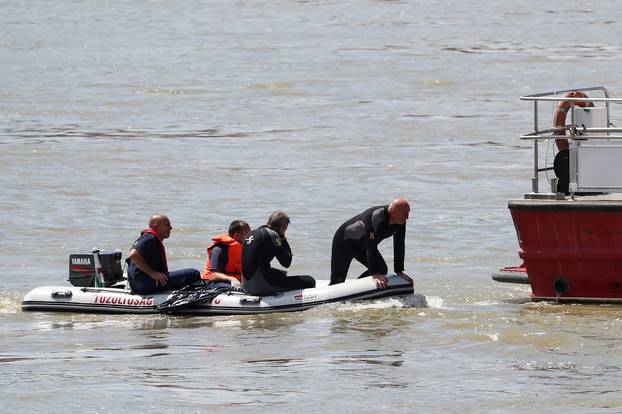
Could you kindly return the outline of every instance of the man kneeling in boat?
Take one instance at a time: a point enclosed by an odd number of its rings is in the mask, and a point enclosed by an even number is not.
[[[412,284],[412,279],[404,272],[405,239],[406,221],[409,217],[410,207],[407,201],[402,198],[396,198],[388,205],[371,207],[343,223],[336,232],[333,239],[331,259],[331,286],[345,281],[351,262],[354,258],[368,269],[358,277],[372,276],[378,288],[385,289],[388,283],[386,276],[388,268],[378,249],[378,244],[383,240],[392,236],[394,249],[394,270],[396,274]]]
[[[245,293],[259,296],[272,295],[278,292],[315,287],[315,280],[310,276],[287,276],[286,272],[271,267],[270,263],[275,256],[280,264],[286,268],[290,266],[293,257],[291,249],[285,236],[290,220],[286,213],[282,211],[276,211],[270,215],[267,224],[252,231],[244,239],[242,251],[242,286]]]
[[[212,242],[207,249],[207,257],[204,270],[201,276],[202,279],[209,281],[209,287],[225,287],[229,286],[238,287],[241,285],[241,261],[242,243],[246,235],[251,231],[249,224],[241,220],[235,220],[230,223],[228,230],[228,234],[220,234],[212,237]]]
[[[185,269],[169,272],[167,263],[163,240],[169,237],[172,229],[169,218],[165,215],[157,214],[150,217],[148,224],[149,228],[142,231],[140,237],[135,241],[129,254],[128,279],[132,292],[139,294],[151,294],[163,291],[176,290],[200,280],[200,272],[195,269]]]

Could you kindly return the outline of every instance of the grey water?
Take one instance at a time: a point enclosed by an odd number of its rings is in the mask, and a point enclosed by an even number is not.
[[[529,286],[496,284],[489,275],[501,266],[518,264],[516,236],[506,202],[530,190],[532,146],[517,137],[532,128],[531,106],[518,97],[531,93],[601,84],[619,96],[622,24],[619,4],[613,1],[327,1],[43,1],[0,1],[0,400],[6,413],[212,412],[475,413],[583,413],[622,412],[621,308],[614,306],[531,304]],[[259,227],[273,210],[284,209],[293,219],[287,234],[295,254],[291,272],[328,277],[332,234],[342,221],[370,206],[389,202],[395,195],[407,198],[413,205],[407,231],[406,271],[415,278],[415,291],[427,299],[428,307],[406,299],[323,306],[301,313],[221,317],[124,316],[20,312],[20,300],[27,291],[40,285],[66,285],[68,256],[98,248],[126,252],[151,213],[168,213],[175,230],[166,243],[170,268],[201,267],[210,236],[222,232],[234,217]],[[382,250],[390,264],[393,248],[388,240]]]

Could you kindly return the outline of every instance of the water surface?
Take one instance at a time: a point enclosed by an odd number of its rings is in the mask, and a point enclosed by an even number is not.
[[[515,232],[505,203],[530,189],[531,149],[517,137],[531,128],[530,104],[518,101],[520,95],[602,83],[616,95],[622,88],[618,74],[621,28],[616,2],[522,2],[514,4],[474,1],[280,1],[182,2],[142,1],[112,3],[65,1],[1,2],[0,29],[0,258],[3,286],[0,295],[0,393],[7,412],[244,412],[264,409],[273,412],[521,413],[577,413],[622,411],[619,337],[622,330],[619,307],[531,304],[528,287],[493,283],[489,274],[501,266],[517,264]],[[372,205],[388,203],[397,194],[411,200],[413,208],[408,227],[406,269],[416,280],[416,292],[427,297],[428,308],[416,300],[389,299],[370,303],[323,306],[303,313],[228,317],[125,316],[22,313],[18,304],[33,286],[66,284],[68,255],[102,248],[127,250],[152,212],[168,213],[175,229],[166,246],[171,267],[201,267],[210,235],[224,231],[231,219],[242,218],[259,227],[274,209],[284,208],[293,219],[288,234],[295,256],[291,272],[328,277],[332,234],[342,221]],[[391,263],[391,242],[381,249]]]

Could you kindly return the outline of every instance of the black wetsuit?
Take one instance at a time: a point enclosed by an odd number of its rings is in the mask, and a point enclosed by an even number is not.
[[[569,194],[569,149],[563,149],[557,153],[554,159],[554,171],[558,179],[558,182],[556,191],[562,193]]]
[[[290,246],[285,238],[281,238],[277,232],[266,226],[262,226],[248,233],[243,243],[242,254],[242,286],[244,291],[249,294],[263,296],[289,290],[315,287],[315,280],[309,276],[286,276],[286,272],[271,268],[270,263],[275,256],[280,264],[286,268],[290,266],[293,257]]]
[[[376,206],[368,209],[343,223],[336,232],[333,239],[331,262],[331,284],[337,284],[345,281],[352,259],[355,259],[369,269],[359,277],[369,276],[376,273],[387,274],[388,269],[385,261],[378,250],[378,243],[387,238],[393,236],[394,256],[394,271],[398,273],[404,271],[405,237],[405,224],[389,224],[388,206]]]

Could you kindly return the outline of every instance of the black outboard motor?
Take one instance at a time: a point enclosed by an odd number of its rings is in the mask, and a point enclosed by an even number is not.
[[[109,287],[123,280],[123,271],[121,263],[122,251],[116,251],[112,253],[102,253],[98,250],[94,250],[92,254],[72,254],[69,258],[69,281],[73,286],[80,287]]]

